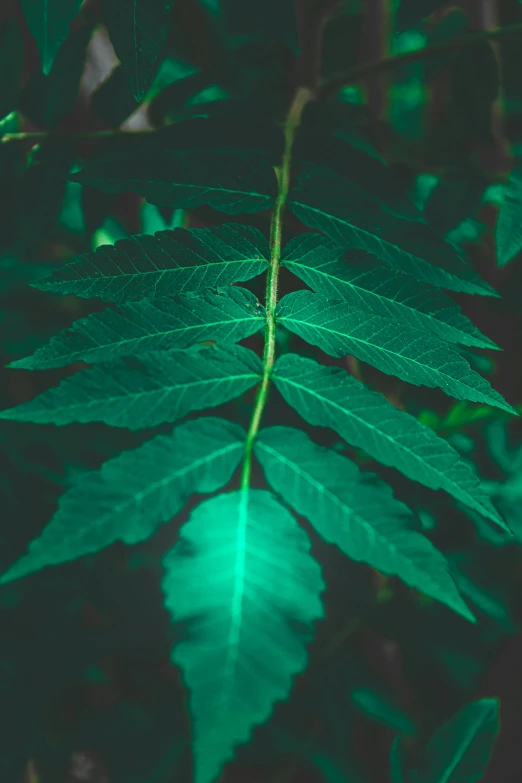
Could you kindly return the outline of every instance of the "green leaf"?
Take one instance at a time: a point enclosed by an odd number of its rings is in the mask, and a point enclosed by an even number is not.
[[[490,385],[488,381],[471,369],[467,361],[445,343],[428,333],[348,306],[344,301],[333,301],[305,289],[288,294],[280,300],[276,313],[277,321],[308,342],[317,346],[327,353],[337,358],[351,354],[384,372],[416,385],[442,388],[445,393],[456,398],[490,404],[512,413],[517,413]]]
[[[401,0],[397,12],[397,19],[396,24],[398,32],[402,32],[417,25],[426,17],[434,12],[445,4],[448,0]]]
[[[500,205],[496,229],[497,264],[501,267],[507,264],[516,257],[522,249],[522,169],[514,168],[511,172],[507,186]]]
[[[32,34],[35,38],[40,55],[43,73],[47,76],[50,72],[58,50],[68,34],[70,24],[77,14],[82,4],[82,0],[21,0],[22,9],[28,26]]]
[[[416,783],[475,783],[483,778],[499,728],[499,704],[497,699],[491,698],[474,702],[466,706],[442,726],[437,729],[424,749],[419,768],[414,779]]]
[[[148,161],[138,155],[132,164],[115,161],[112,165],[98,166],[90,165],[83,171],[71,177],[72,181],[98,188],[108,193],[135,191],[152,204],[187,209],[207,204],[215,209],[228,214],[253,213],[271,208],[276,196],[276,178],[272,167],[267,160],[252,158],[242,151],[190,150],[185,152],[173,151],[167,159],[158,158]]]
[[[151,536],[160,524],[168,521],[180,511],[191,493],[208,493],[216,491],[228,483],[243,454],[245,434],[241,427],[219,418],[205,417],[177,426],[171,434],[157,436],[135,449],[126,451],[102,464],[101,469],[81,474],[72,487],[60,497],[57,511],[41,535],[30,544],[28,553],[15,563],[0,580],[4,583],[38,571],[47,566],[66,562],[100,550],[120,539],[127,544],[135,544]]]
[[[258,121],[257,113],[251,118],[239,114],[192,119],[174,124],[161,130],[120,139],[118,148],[89,159],[84,169],[79,173],[72,176],[72,180],[98,188],[110,193],[133,191],[138,192],[153,204],[181,208],[192,208],[206,204],[227,214],[250,213],[271,208],[277,194],[277,182],[273,166],[279,164],[283,141],[282,133],[270,120]]]
[[[400,275],[379,263],[375,257],[362,251],[347,251],[319,234],[305,233],[294,238],[284,247],[282,263],[316,292],[330,299],[342,299],[361,310],[380,316],[391,318],[396,322],[415,328],[429,331],[441,339],[453,343],[495,349],[499,347],[491,340],[482,334],[462,312],[452,299],[437,289],[416,282],[413,278]]]
[[[207,340],[229,343],[234,343],[251,335],[263,327],[266,321],[265,309],[248,290],[237,287],[230,287],[217,292],[207,291],[200,297],[182,296],[174,300],[146,300],[122,306],[119,312],[109,309],[88,316],[75,322],[70,329],[65,330],[29,357],[12,362],[9,366],[18,369],[44,369],[62,366],[78,361],[90,363],[112,360],[120,356],[137,355],[158,350],[184,349]]]
[[[307,663],[306,642],[311,638],[311,624],[325,615],[320,597],[324,587],[320,568],[311,555],[308,536],[289,512],[266,491],[246,490],[219,495],[200,504],[180,531],[180,541],[164,558],[166,573],[163,582],[166,606],[176,622],[188,623],[187,637],[173,649],[172,659],[182,669],[184,680],[190,691],[190,705],[195,763],[195,783],[211,783],[217,779],[224,764],[232,758],[236,746],[248,741],[253,727],[267,721],[275,702],[288,699],[292,677],[305,670]]]
[[[95,365],[92,369],[78,372],[62,381],[59,385],[44,392],[31,401],[0,412],[0,419],[62,425],[77,422],[83,423],[101,421],[114,426],[126,427],[132,430],[155,426],[163,422],[172,422],[192,411],[217,406],[237,397],[260,381],[263,366],[256,354],[242,346],[224,345],[191,352],[177,351],[171,355],[165,352],[152,352],[134,360],[118,359],[111,363]]]
[[[159,232],[154,236],[137,236],[116,242],[114,246],[104,245],[92,253],[85,254],[56,272],[49,278],[37,281],[34,285],[41,290],[64,294],[74,294],[84,297],[96,297],[119,303],[139,300],[145,298],[167,297],[183,293],[195,293],[208,288],[214,288],[248,280],[266,271],[270,253],[267,240],[256,228],[236,224],[226,224],[220,227],[199,229],[177,229]]]
[[[327,367],[293,354],[284,354],[274,364],[274,383],[285,399],[309,424],[330,427],[351,445],[363,449],[379,462],[397,469],[408,477],[432,489],[443,489],[457,500],[481,513],[507,531],[506,525],[480,486],[479,480],[467,463],[461,461],[459,454],[444,440],[411,416],[397,409],[380,394],[369,390],[341,368]]]
[[[24,115],[41,128],[50,129],[55,126],[71,113],[77,99],[81,80],[84,70],[88,47],[91,39],[93,27],[91,22],[83,24],[72,32],[58,52],[51,71],[47,76],[38,71],[33,73],[24,87],[20,101],[20,109]]]
[[[371,473],[361,473],[354,462],[330,450],[317,446],[304,432],[288,427],[271,427],[261,430],[255,444],[255,453],[263,468],[268,483],[300,514],[306,517],[325,540],[337,546],[351,559],[364,562],[383,573],[401,578],[406,584],[440,601],[468,619],[475,619],[460,595],[445,558],[425,537],[412,529],[413,515],[405,505],[394,498],[390,487]]]
[[[137,101],[141,101],[150,85],[159,64],[159,58],[165,43],[172,0],[103,0],[104,19],[107,24],[110,38],[116,54],[126,71],[134,95]]]
[[[358,185],[347,178],[340,177],[320,167],[311,165],[302,167],[291,195],[290,206],[293,212],[305,225],[323,232],[340,246],[355,250],[365,250],[396,271],[412,275],[421,281],[440,287],[462,292],[498,296],[494,290],[481,279],[459,250],[439,237],[420,215],[417,219],[409,219],[403,214],[393,212],[391,207],[365,193]]]
[[[390,752],[390,783],[411,783],[411,778],[405,769],[405,764],[403,759],[404,755],[400,742],[400,738],[398,736],[393,743]]]

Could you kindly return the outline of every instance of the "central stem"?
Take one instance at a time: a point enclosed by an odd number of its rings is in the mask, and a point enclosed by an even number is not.
[[[271,219],[270,236],[270,262],[266,284],[266,321],[263,360],[263,377],[257,393],[249,429],[247,434],[241,484],[241,489],[248,489],[250,482],[253,446],[260,426],[262,416],[267,400],[272,368],[275,360],[276,344],[276,313],[282,241],[283,216],[289,194],[293,144],[304,106],[314,97],[313,91],[306,87],[299,87],[291,104],[284,126],[285,145],[278,180],[278,192]]]

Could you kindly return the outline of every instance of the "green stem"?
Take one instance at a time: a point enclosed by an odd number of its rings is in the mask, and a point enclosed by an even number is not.
[[[246,440],[245,453],[241,481],[241,489],[247,489],[250,485],[253,445],[259,429],[264,409],[267,401],[272,368],[275,360],[276,346],[276,313],[282,240],[283,217],[289,194],[293,143],[304,107],[314,96],[313,91],[306,87],[299,87],[291,104],[284,127],[285,145],[278,180],[278,193],[272,214],[270,232],[270,263],[266,284],[266,320],[263,359],[263,377],[256,396],[254,407]]]

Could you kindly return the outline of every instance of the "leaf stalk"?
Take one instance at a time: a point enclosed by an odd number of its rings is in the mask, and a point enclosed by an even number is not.
[[[270,235],[270,265],[267,275],[265,308],[267,313],[263,358],[263,376],[257,392],[254,407],[246,440],[245,451],[241,480],[241,489],[248,489],[250,482],[253,447],[260,425],[263,413],[268,397],[272,367],[275,361],[276,345],[276,310],[278,298],[278,285],[282,245],[283,217],[289,195],[293,146],[296,133],[304,108],[308,102],[314,98],[314,91],[310,88],[301,86],[297,89],[286,118],[284,126],[285,145],[278,177],[278,192],[271,218]]]

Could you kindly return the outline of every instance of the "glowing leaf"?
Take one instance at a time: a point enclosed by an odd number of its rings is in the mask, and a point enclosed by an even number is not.
[[[173,649],[172,658],[180,667],[189,690],[195,765],[195,783],[211,783],[217,779],[224,764],[232,758],[236,746],[249,740],[253,727],[268,720],[275,702],[287,699],[291,689],[292,677],[306,668],[307,656],[305,644],[311,636],[311,624],[324,615],[320,595],[324,587],[320,567],[311,556],[309,538],[290,513],[267,492],[260,490],[244,490],[220,495],[200,504],[180,531],[180,541],[164,558],[165,574],[163,585],[166,606],[175,621],[187,624],[187,636]]]

